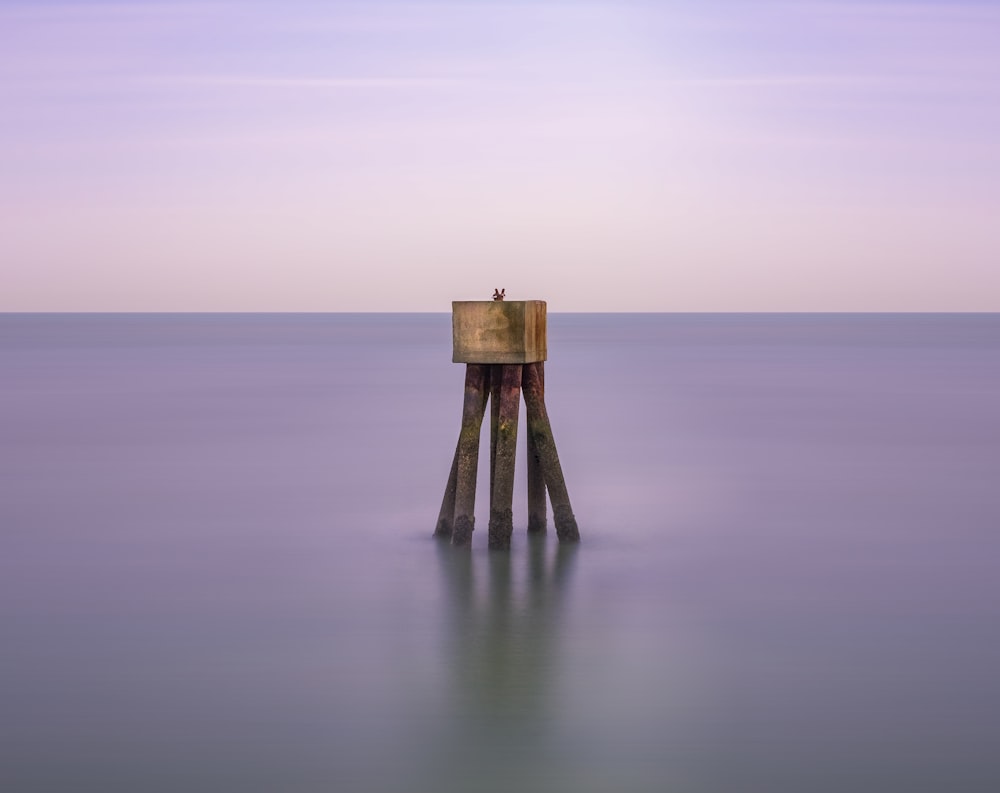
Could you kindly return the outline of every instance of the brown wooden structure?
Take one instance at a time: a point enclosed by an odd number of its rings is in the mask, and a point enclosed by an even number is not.
[[[520,403],[523,392],[527,416],[528,532],[543,533],[547,529],[546,491],[551,502],[558,540],[573,542],[580,540],[544,401],[544,362],[547,356],[545,301],[503,301],[501,296],[492,301],[458,301],[453,303],[453,361],[467,364],[461,429],[434,536],[449,538],[454,545],[470,545],[473,528],[481,426],[488,402],[491,407],[489,549],[509,549],[513,528],[512,502],[517,429]]]

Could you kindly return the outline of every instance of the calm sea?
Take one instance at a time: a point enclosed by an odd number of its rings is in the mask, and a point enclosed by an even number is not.
[[[770,793],[1000,791],[1000,315],[551,315],[547,404],[583,542],[573,549],[527,538],[522,456],[514,505],[517,530],[510,554],[486,551],[486,493],[482,490],[472,551],[457,551],[431,539],[461,419],[463,367],[450,362],[450,318],[443,315],[1,315],[0,320],[0,787],[3,791],[230,791],[271,793],[509,791]]]

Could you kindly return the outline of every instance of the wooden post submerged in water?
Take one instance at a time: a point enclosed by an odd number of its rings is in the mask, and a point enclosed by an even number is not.
[[[547,531],[546,492],[552,504],[556,531],[559,541],[576,542],[580,540],[544,401],[544,363],[547,353],[545,301],[503,301],[503,294],[497,291],[493,301],[453,301],[453,362],[466,364],[465,390],[461,429],[434,536],[449,539],[456,546],[470,546],[475,519],[474,514],[481,426],[488,402],[490,406],[490,511],[488,548],[509,549],[513,530],[512,502],[517,430],[520,403],[523,392],[527,416],[528,532],[541,533]]]

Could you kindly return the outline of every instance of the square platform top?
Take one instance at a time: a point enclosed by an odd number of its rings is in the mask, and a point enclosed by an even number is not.
[[[453,363],[506,364],[530,363],[547,360],[546,302],[539,300],[525,301],[453,301]]]

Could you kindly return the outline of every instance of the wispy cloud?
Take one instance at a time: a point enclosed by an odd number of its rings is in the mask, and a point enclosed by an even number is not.
[[[1000,10],[992,0],[953,0],[933,2],[914,2],[910,0],[901,0],[897,2],[830,2],[830,0],[820,0],[816,2],[800,2],[792,3],[778,3],[775,7],[790,12],[870,19],[880,18],[917,19],[945,18],[968,20],[987,20],[1000,21]]]
[[[7,0],[0,9],[0,18],[39,21],[105,17],[134,18],[204,15],[208,12],[237,9],[240,5],[229,1],[211,2],[47,2],[35,0]]]
[[[148,82],[163,84],[180,84],[194,86],[243,87],[256,88],[354,89],[400,89],[443,88],[464,85],[470,81],[454,78],[383,76],[342,76],[314,77],[242,75],[175,75],[148,77]]]
[[[978,77],[967,77],[960,83],[943,75],[903,73],[882,73],[870,72],[853,74],[795,74],[691,76],[671,78],[651,79],[646,84],[650,86],[734,89],[754,88],[771,89],[793,89],[806,88],[859,91],[884,91],[889,90],[907,93],[938,90],[965,92],[981,88],[997,89],[997,85],[990,75],[985,73]]]

